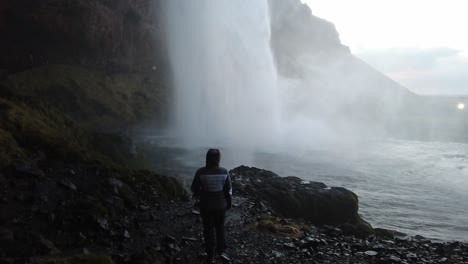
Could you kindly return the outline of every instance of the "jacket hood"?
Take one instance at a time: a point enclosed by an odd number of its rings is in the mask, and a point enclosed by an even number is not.
[[[215,167],[219,166],[220,160],[220,151],[217,149],[209,149],[206,155],[206,167]]]

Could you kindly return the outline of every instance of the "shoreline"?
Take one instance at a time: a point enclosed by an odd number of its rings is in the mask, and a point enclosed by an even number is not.
[[[107,169],[93,164],[43,160],[36,166],[14,166],[0,172],[0,180],[3,187],[0,192],[2,215],[0,222],[0,259],[8,263],[146,263],[203,263],[199,253],[203,251],[200,219],[189,196],[180,184],[173,178],[142,170]],[[233,171],[234,197],[234,208],[228,212],[226,227],[231,263],[462,263],[468,261],[468,244],[461,242],[435,242],[422,237],[402,237],[392,231],[381,229],[373,229],[373,234],[364,236],[362,222],[354,218],[354,212],[336,215],[334,210],[322,209],[333,214],[323,218],[288,217],[285,211],[266,200],[254,183],[246,180],[250,177],[263,183],[264,177],[268,177],[270,182],[287,180],[292,193],[319,192],[323,195],[342,195],[346,199],[351,192],[339,188],[328,194],[322,191],[324,184],[314,183],[308,191],[299,189],[296,178],[282,178],[270,172],[255,168],[239,167]],[[279,185],[264,183],[273,190]],[[326,220],[331,223],[312,224]]]

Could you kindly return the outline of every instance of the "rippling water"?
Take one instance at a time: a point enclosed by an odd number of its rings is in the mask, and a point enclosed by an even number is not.
[[[335,151],[311,151],[276,154],[265,152],[253,153],[230,149],[222,149],[222,165],[230,169],[240,165],[248,165],[270,170],[282,176],[294,175],[306,180],[323,182],[330,186],[340,186],[348,188],[358,194],[360,201],[360,213],[375,227],[394,229],[413,235],[417,234],[436,239],[468,241],[468,144],[393,140],[369,144],[364,148],[346,153]],[[154,168],[180,177],[186,184],[190,183],[194,169],[204,164],[204,156],[206,149],[186,149],[174,147],[160,139],[152,139],[155,153]]]

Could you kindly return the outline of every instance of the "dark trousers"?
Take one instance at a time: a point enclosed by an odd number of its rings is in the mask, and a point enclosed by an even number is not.
[[[225,234],[224,230],[225,216],[226,210],[219,210],[211,211],[201,210],[201,214],[203,225],[204,230],[205,248],[206,252],[209,257],[213,257],[215,248],[215,238],[214,233],[216,233],[216,251],[219,253],[223,253],[226,249]]]

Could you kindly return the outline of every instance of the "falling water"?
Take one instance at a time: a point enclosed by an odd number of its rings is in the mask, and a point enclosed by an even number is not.
[[[174,97],[173,124],[175,136],[185,145],[205,146],[209,145],[260,146],[270,143],[275,136],[279,125],[279,112],[276,71],[270,46],[270,20],[267,0],[250,1],[246,0],[200,0],[194,1],[172,0],[167,2],[167,27],[170,57],[174,82]]]

